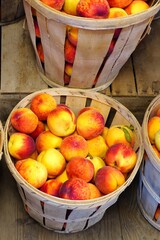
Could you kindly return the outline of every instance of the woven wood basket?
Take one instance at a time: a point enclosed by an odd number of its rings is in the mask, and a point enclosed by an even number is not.
[[[1,120],[0,122],[0,160],[1,160],[3,152],[4,136],[4,132]]]
[[[91,89],[97,91],[102,90],[110,85],[116,77],[122,67],[135,49],[137,45],[144,36],[150,29],[150,25],[154,15],[159,11],[160,7],[159,0],[152,5],[149,9],[141,13],[122,18],[108,19],[89,19],[70,15],[53,9],[46,6],[39,0],[24,0],[24,7],[30,35],[37,59],[37,64],[39,72],[43,80],[51,87],[64,87],[82,89]],[[71,78],[68,85],[64,85],[64,71],[65,65],[64,48],[66,36],[66,29],[68,25],[79,28],[78,35],[78,40]],[[41,63],[37,50],[36,43],[37,37],[36,39],[33,17],[31,9],[33,8],[36,10],[37,20],[40,31],[40,37],[44,54],[44,64]],[[111,54],[108,57],[109,48],[116,29],[121,29],[121,32],[118,38]]]
[[[154,151],[149,140],[148,135],[148,131],[147,127],[148,121],[151,117],[155,115],[156,111],[160,108],[160,95],[158,95],[150,104],[147,109],[144,118],[142,127],[142,131],[144,142],[145,153],[143,158],[142,165],[140,169],[140,178],[137,197],[138,199],[138,203],[142,212],[143,215],[148,221],[150,223],[156,228],[160,231],[160,216],[157,221],[154,217],[158,206],[160,203],[160,160]]]
[[[1,7],[0,22],[0,26],[11,24],[18,21],[24,17],[25,16],[23,4],[23,0],[1,0]]]
[[[64,103],[71,107],[72,110],[77,114],[80,109],[86,106],[93,106],[101,110],[106,121],[106,126],[122,123],[128,125],[132,124],[134,126],[136,137],[135,151],[137,152],[137,162],[132,172],[124,184],[114,192],[93,200],[67,200],[51,196],[48,195],[36,189],[26,182],[15,169],[14,164],[8,150],[8,140],[9,136],[13,130],[10,123],[11,112],[6,122],[5,129],[5,137],[4,150],[6,162],[10,171],[17,182],[18,189],[24,204],[24,206],[28,214],[46,228],[59,232],[64,233],[76,232],[84,230],[101,220],[107,208],[108,208],[116,202],[119,196],[132,182],[140,166],[144,151],[142,141],[141,132],[141,128],[137,120],[130,111],[118,102],[104,95],[90,91],[62,88],[51,89],[53,88],[36,92],[29,95],[20,101],[13,110],[18,109],[16,108],[29,106],[31,100],[37,93],[46,92],[55,97],[57,103]]]

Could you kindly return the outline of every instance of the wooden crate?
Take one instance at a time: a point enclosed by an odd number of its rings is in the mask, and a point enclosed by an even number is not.
[[[147,31],[147,27],[151,22],[153,17],[159,10],[160,4],[157,2],[147,10],[139,14],[132,15],[119,19],[118,18],[112,19],[98,19],[100,20],[81,18],[83,17],[72,16],[55,10],[48,7],[38,0],[31,0],[33,1],[24,0],[24,6],[29,30],[31,39],[37,59],[37,65],[41,76],[46,83],[50,86],[66,86],[70,88],[86,89],[90,89],[98,91],[102,90],[110,85],[117,76],[119,72],[139,43],[145,31]],[[76,53],[73,65],[71,78],[69,84],[65,85],[64,80],[65,59],[64,52],[64,48],[66,36],[66,29],[68,25],[78,28],[78,41],[76,49]],[[44,64],[41,63],[37,49],[36,40],[37,40],[34,25],[34,18],[32,14],[32,8],[36,9],[36,17],[40,31],[40,40],[42,44],[44,56]],[[112,53],[108,56],[108,54],[112,40],[117,29],[121,30],[120,34],[115,43]]]
[[[133,125],[135,132],[135,144],[134,149],[137,154],[137,160],[136,165],[124,184],[115,191],[109,194],[96,199],[80,201],[66,200],[50,196],[29,185],[18,173],[15,168],[14,163],[8,152],[8,139],[10,134],[13,130],[10,121],[11,112],[7,120],[5,127],[5,136],[4,151],[7,165],[16,181],[18,186],[19,192],[23,201],[25,208],[29,215],[46,228],[52,229],[52,230],[65,233],[83,231],[101,220],[107,208],[108,208],[116,202],[120,194],[130,185],[136,174],[140,166],[143,154],[143,147],[141,133],[141,128],[137,120],[131,112],[121,104],[115,100],[99,93],[94,93],[90,91],[70,89],[62,88],[52,89],[52,88],[32,93],[23,99],[15,106],[14,110],[20,107],[25,107],[29,106],[31,99],[37,94],[41,92],[46,92],[55,97],[57,103],[65,103],[77,114],[79,110],[86,106],[92,106],[98,108],[102,112],[108,127],[117,124]]]
[[[160,186],[159,182],[160,176],[160,160],[153,149],[148,136],[148,121],[151,117],[155,115],[157,111],[160,107],[160,95],[158,95],[158,96],[154,98],[148,107],[145,114],[142,126],[142,133],[143,135],[145,152],[143,162],[141,167],[140,176],[140,180],[139,184],[137,197],[140,208],[144,216],[153,226],[159,230],[160,230],[160,215],[157,220],[156,218],[155,220],[155,215],[156,211],[159,206],[160,202]]]

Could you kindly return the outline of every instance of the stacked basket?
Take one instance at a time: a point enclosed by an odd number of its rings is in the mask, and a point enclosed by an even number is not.
[[[28,214],[46,228],[59,232],[66,233],[82,231],[88,228],[101,220],[107,208],[114,204],[117,200],[119,196],[132,182],[140,166],[143,155],[143,148],[140,125],[132,113],[126,108],[118,102],[111,98],[103,95],[99,93],[95,93],[83,90],[79,91],[75,89],[68,90],[67,88],[62,88],[52,89],[53,88],[36,92],[29,95],[23,99],[18,103],[10,114],[6,122],[5,129],[5,139],[4,148],[6,163],[17,183],[18,189],[24,204],[24,206]],[[107,127],[117,124],[133,125],[136,136],[134,149],[137,154],[137,161],[133,170],[123,185],[113,192],[104,196],[95,199],[87,200],[68,200],[55,197],[48,195],[33,187],[22,178],[15,168],[13,160],[8,151],[8,139],[13,130],[11,124],[10,120],[12,112],[17,108],[29,106],[32,98],[40,92],[45,92],[51,94],[56,99],[57,103],[61,103],[66,104],[73,109],[76,115],[82,107],[91,106],[98,108],[103,113]]]
[[[64,82],[64,72],[65,64],[64,49],[67,25],[78,28],[78,41],[76,50],[76,54],[73,65],[72,73],[70,81],[67,85],[68,88],[89,89],[99,91],[109,86],[116,77],[123,66],[147,31],[155,14],[159,11],[160,7],[159,0],[154,2],[152,6],[147,10],[137,14],[130,15],[126,17],[110,19],[90,19],[82,17],[73,16],[49,7],[48,7],[39,0],[24,0],[24,6],[30,35],[37,59],[37,63],[39,72],[43,79],[49,86],[54,87],[56,86],[61,87],[66,86]],[[40,36],[44,54],[44,64],[41,63],[36,45],[36,35],[32,11],[34,10],[40,31]],[[111,42],[117,29],[120,29],[121,32],[118,38],[111,54],[108,57],[108,53]]]
[[[160,205],[160,160],[153,149],[148,136],[148,122],[151,117],[155,115],[157,111],[160,107],[160,96],[157,96],[150,104],[147,109],[144,118],[142,127],[142,131],[144,142],[144,146],[146,154],[144,154],[144,157],[140,171],[140,177],[139,186],[137,194],[138,202],[141,210],[144,216],[153,226],[159,230],[160,230],[160,216],[155,218],[155,214]]]

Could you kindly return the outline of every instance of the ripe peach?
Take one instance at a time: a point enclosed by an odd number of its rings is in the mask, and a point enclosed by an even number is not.
[[[59,196],[59,192],[60,188],[62,185],[62,183],[55,179],[50,179],[46,181],[40,188],[41,191],[50,195],[58,197]]]
[[[106,137],[108,132],[108,127],[105,126],[103,130],[101,135],[104,139],[104,141]]]
[[[40,31],[39,26],[37,20],[37,18],[34,18],[33,22],[34,21],[35,34],[37,38],[38,38],[42,37],[40,35]]]
[[[154,219],[157,221],[159,219],[160,215],[160,204],[158,204],[158,206],[156,210],[154,215]]]
[[[36,150],[35,142],[34,142],[33,138],[26,134],[18,132],[16,132],[11,135],[8,142],[8,148],[10,155],[16,159],[24,159],[30,157],[32,153]]]
[[[65,182],[62,185],[59,192],[59,197],[66,199],[75,200],[85,200],[90,199],[90,189],[87,182],[82,179],[78,178],[73,178],[69,179]]]
[[[156,116],[154,116],[150,118],[148,122],[148,136],[151,143],[154,144],[155,142],[155,136],[156,132],[160,130],[160,117]]]
[[[68,85],[70,82],[71,76],[67,75],[64,71],[64,85]]]
[[[64,72],[70,77],[71,77],[73,68],[73,64],[66,62],[65,63],[65,67]]]
[[[90,191],[90,199],[98,198],[102,196],[102,194],[99,190],[94,184],[90,183],[88,183],[88,184]]]
[[[75,57],[76,51],[76,47],[73,45],[71,43],[67,38],[65,42],[64,51],[65,61],[67,61],[69,63],[73,64]]]
[[[76,12],[77,10],[77,16],[85,17],[90,18],[99,18],[97,19],[106,18],[108,16],[110,7],[107,0],[79,0],[78,4],[77,5]]]
[[[76,156],[78,157],[73,157],[68,163],[66,167],[66,172],[69,179],[72,178],[80,178],[86,181],[86,182],[90,182],[94,175],[94,167],[91,161],[90,162],[87,158]]]
[[[97,171],[96,177],[95,180],[95,184],[100,191],[101,192],[104,194],[108,194],[114,191],[120,187],[125,182],[125,178],[121,171],[113,167],[109,166],[105,166],[103,167]]]
[[[139,13],[148,9],[149,7],[148,3],[144,2],[146,1],[139,0],[135,0],[131,2],[125,9],[125,11],[126,11],[128,15]]]
[[[39,135],[36,140],[36,148],[39,153],[50,148],[60,148],[62,142],[62,138],[55,135],[48,130],[47,130],[45,131],[44,131],[40,134]]]
[[[38,123],[36,128],[32,133],[28,134],[35,140],[39,135],[41,133],[44,131],[45,131],[45,125],[42,121],[38,120]]]
[[[129,15],[127,13],[124,9],[116,7],[112,7],[112,9],[111,7],[109,13],[108,18],[112,18],[125,17]]]
[[[159,152],[160,150],[160,130],[158,130],[155,134],[155,145]]]
[[[114,7],[120,8],[124,8],[130,4],[133,0],[108,0],[108,2],[111,8]]]
[[[33,97],[32,101],[31,99],[30,109],[38,116],[39,120],[43,121],[47,120],[48,115],[52,110],[56,108],[57,104],[54,98],[54,97],[47,93],[40,93]]]
[[[95,110],[100,112],[101,113],[99,110],[100,109],[96,109],[98,108],[92,106],[88,106],[88,107],[81,108],[79,111],[77,116],[78,116],[82,113],[89,110]]]
[[[63,10],[64,12],[71,15],[76,15],[76,8],[79,1],[80,0],[66,0],[64,1]]]
[[[34,159],[35,161],[37,159],[38,155],[38,153],[36,149],[29,157],[30,158]]]
[[[89,159],[92,163],[94,166],[94,178],[91,180],[95,181],[95,177],[98,170],[106,165],[103,159],[99,157],[95,156],[93,158],[87,157],[87,159]]]
[[[160,117],[160,107],[157,111],[156,115],[159,117]]]
[[[100,135],[96,137],[89,140],[87,140],[89,152],[89,155],[93,156],[91,157],[97,156],[101,158],[104,158],[106,154],[106,152],[108,148],[103,137]]]
[[[65,170],[59,175],[55,178],[57,180],[63,183],[64,182],[68,180],[68,177],[66,171],[66,167]]]
[[[109,147],[113,145],[114,144],[119,143],[123,143],[129,146],[132,146],[133,148],[135,141],[135,133],[130,126],[120,125],[114,125],[109,128],[105,139],[106,143]]]
[[[115,144],[108,148],[107,153],[106,151],[105,161],[107,165],[114,167],[121,171],[123,173],[127,173],[131,171],[134,167],[136,163],[137,159],[137,156],[135,152],[132,147],[131,147],[127,145],[122,143],[117,143],[119,144]]]
[[[158,157],[159,159],[160,157],[160,151],[157,149],[155,145],[152,145],[152,147],[154,151]]]
[[[61,11],[64,3],[64,0],[41,0],[42,2],[50,7],[60,11],[60,9]]]
[[[36,188],[39,188],[46,182],[47,178],[47,171],[46,167],[42,164],[33,159],[29,158],[26,159],[17,161],[15,165],[16,168],[20,175],[30,184]]]
[[[36,46],[37,47],[37,51],[39,58],[42,63],[44,63],[44,56],[43,47],[41,41],[39,41]]]
[[[62,142],[60,147],[60,151],[63,155],[67,161],[70,161],[70,159],[77,156],[82,157],[86,157],[88,154],[88,145],[86,140],[81,136],[76,134],[72,134],[72,135],[65,137]]]
[[[77,27],[69,26],[67,28],[67,36],[69,41],[76,47],[77,46],[78,38],[78,28]]]
[[[77,118],[77,130],[78,134],[82,136],[86,139],[88,140],[96,137],[102,133],[104,128],[104,126],[105,124],[103,115],[97,110],[89,110],[80,114]]]
[[[63,172],[66,166],[66,162],[62,154],[57,150],[53,148],[51,148],[46,150],[45,150],[40,153],[37,158],[37,161],[42,163],[47,169],[48,174],[48,178],[54,178],[59,175]]]
[[[74,113],[70,108],[62,106],[57,106],[55,109],[50,112],[47,118],[47,124],[50,131],[57,136],[63,137],[67,136],[71,134],[75,131],[76,125],[76,118]]]
[[[28,134],[33,132],[36,128],[38,124],[38,118],[33,111],[28,108],[19,108],[15,110],[14,111],[11,116],[11,123],[14,128],[15,129],[20,132]]]

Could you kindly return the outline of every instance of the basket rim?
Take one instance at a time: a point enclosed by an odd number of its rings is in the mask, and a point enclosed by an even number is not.
[[[158,156],[156,154],[153,149],[149,139],[148,132],[148,121],[151,116],[150,115],[152,111],[153,111],[155,107],[159,106],[160,108],[160,94],[153,99],[146,110],[143,120],[142,127],[142,131],[144,146],[145,150],[150,158],[149,158],[155,168],[160,172],[160,164]]]
[[[141,127],[138,121],[134,115],[124,106],[116,100],[110,97],[97,92],[81,90],[79,92],[77,89],[57,88],[48,88],[50,89],[45,89],[37,91],[26,96],[13,108],[8,117],[4,128],[4,132],[5,136],[4,140],[4,150],[5,160],[8,167],[13,176],[17,182],[20,185],[28,190],[43,199],[42,201],[53,203],[62,204],[70,207],[81,206],[98,203],[99,204],[107,199],[108,201],[114,196],[119,196],[131,183],[138,171],[142,161],[144,150],[143,143],[142,145]],[[136,126],[136,130],[139,132],[138,136],[140,144],[138,150],[137,160],[136,164],[129,177],[124,183],[123,185],[113,192],[109,194],[102,196],[98,198],[87,200],[71,200],[63,199],[49,195],[37,189],[27,182],[18,172],[15,167],[8,151],[8,127],[10,122],[10,118],[13,111],[21,106],[25,102],[29,103],[31,98],[39,93],[43,92],[49,93],[55,96],[65,95],[70,96],[89,97],[92,99],[99,100],[106,104],[115,103],[117,104],[116,110],[123,114],[120,110],[127,112],[127,117],[133,120]]]
[[[148,18],[152,17],[159,11],[160,7],[160,0],[155,0],[153,5],[148,9],[142,12],[124,17],[120,19],[119,18],[107,19],[97,19],[82,17],[75,16],[61,12],[48,6],[41,1],[39,0],[23,0],[25,4],[25,2],[26,2],[41,13],[44,16],[51,20],[55,20],[58,22],[64,23],[68,25],[70,25],[81,28],[96,30],[108,29],[112,29],[116,27],[118,28],[127,27],[131,25],[137,24],[144,21]],[[148,16],[146,19],[146,15]]]

